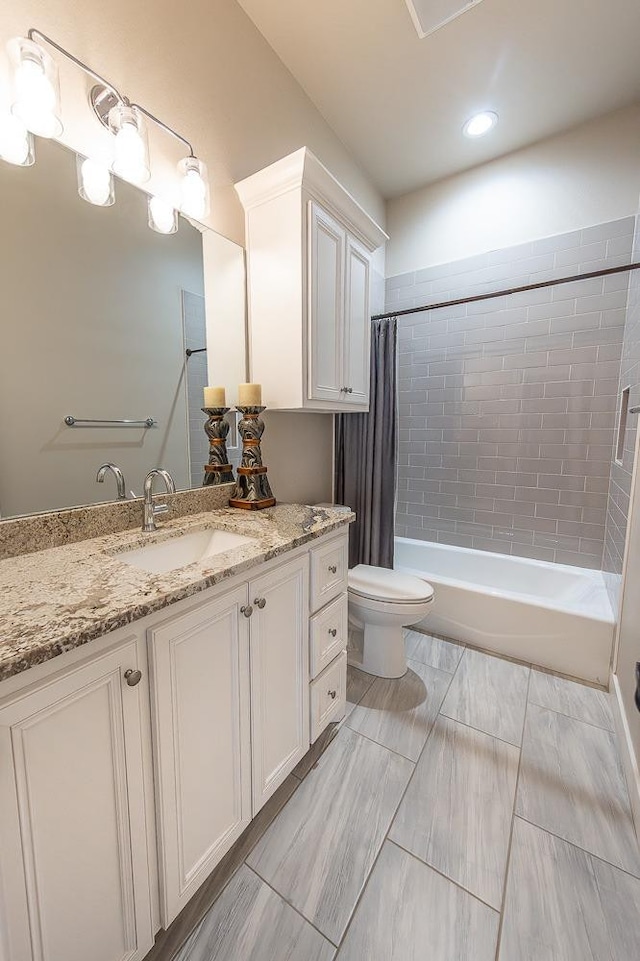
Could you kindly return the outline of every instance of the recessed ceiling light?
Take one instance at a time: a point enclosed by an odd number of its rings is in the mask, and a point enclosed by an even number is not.
[[[462,129],[465,136],[471,138],[475,138],[483,136],[496,126],[498,119],[497,113],[490,111],[484,111],[473,116],[465,123]]]

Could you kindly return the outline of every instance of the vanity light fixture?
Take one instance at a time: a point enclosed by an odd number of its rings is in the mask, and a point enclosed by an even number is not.
[[[33,135],[27,130],[23,122],[17,117],[10,113],[1,112],[0,117],[0,158],[9,163],[20,166],[31,166],[35,160]]]
[[[45,44],[55,49],[96,81],[90,93],[90,103],[97,117],[113,136],[113,172],[134,184],[142,184],[150,180],[151,170],[147,133],[147,120],[188,147],[188,155],[177,164],[180,178],[180,209],[195,220],[202,220],[209,213],[209,191],[205,164],[195,156],[191,143],[141,105],[132,102],[98,73],[45,34],[31,27],[26,37],[12,40],[8,47],[14,66],[14,96],[10,120],[0,114],[0,158],[25,167],[34,162],[33,134],[50,138],[59,137],[63,129],[60,113],[59,81],[56,63],[44,48]],[[94,205],[109,206],[115,202],[112,174],[104,163],[85,157],[77,157],[79,195]],[[175,233],[178,224],[176,205],[156,196],[149,199],[149,226],[161,233]]]
[[[30,132],[44,138],[58,137],[62,133],[63,127],[60,117],[60,104],[58,71],[55,62],[41,46],[30,37],[12,40],[8,47],[9,54],[13,62],[14,72],[13,81],[14,87],[13,114],[21,120]]]
[[[81,198],[94,205],[104,207],[114,205],[115,197],[113,177],[108,167],[104,164],[91,158],[84,158],[78,154],[77,159],[78,191]]]
[[[470,139],[474,139],[483,136],[495,127],[498,121],[498,114],[493,111],[484,111],[475,115],[465,122],[463,129],[463,134]]]
[[[171,234],[176,232],[178,228],[178,221],[177,212],[175,208],[170,202],[163,198],[158,196],[150,196],[148,200],[148,224],[151,229],[162,234]]]

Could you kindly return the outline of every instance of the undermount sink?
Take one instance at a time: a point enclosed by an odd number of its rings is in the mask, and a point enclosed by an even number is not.
[[[165,573],[176,570],[226,551],[254,543],[253,539],[246,536],[223,530],[209,530],[193,531],[182,535],[118,554],[118,560],[149,573]]]

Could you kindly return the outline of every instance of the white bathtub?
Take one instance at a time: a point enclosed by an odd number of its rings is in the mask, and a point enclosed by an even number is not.
[[[419,626],[425,630],[592,682],[608,686],[615,622],[602,572],[400,537],[395,539],[395,568],[422,578],[432,584],[436,591],[432,611]]]

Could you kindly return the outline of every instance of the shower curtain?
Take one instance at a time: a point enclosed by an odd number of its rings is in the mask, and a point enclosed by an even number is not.
[[[370,408],[368,413],[345,413],[336,415],[336,502],[351,507],[357,515],[356,522],[350,527],[349,567],[362,563],[393,569],[398,420],[396,370],[397,318],[372,321],[371,338]]]

